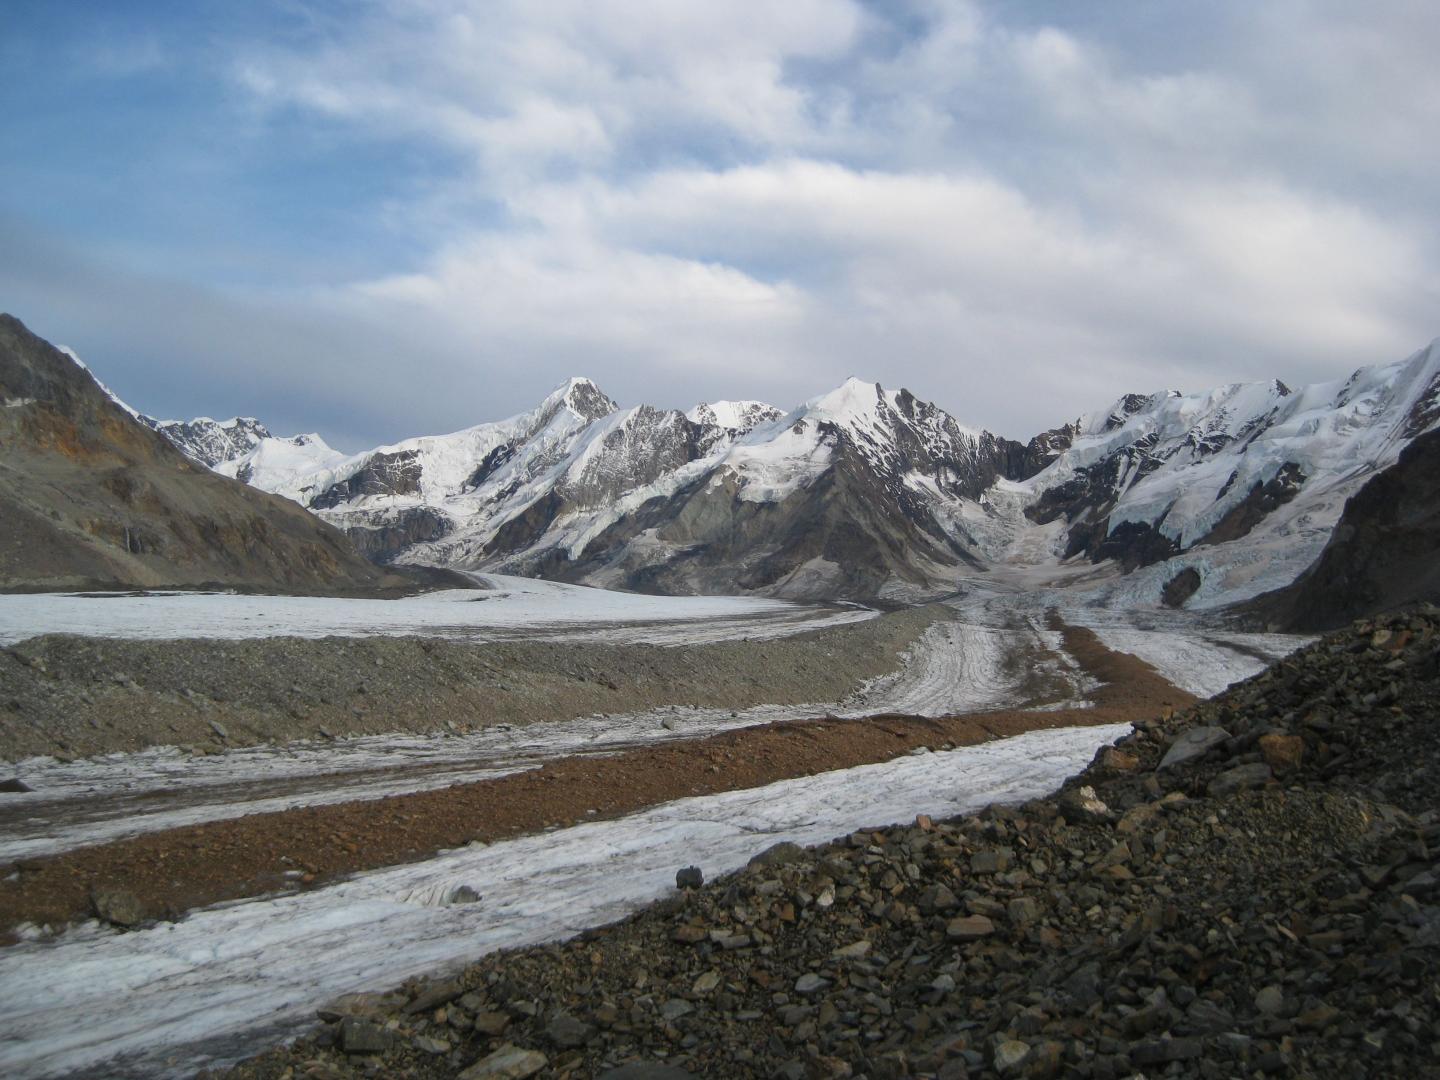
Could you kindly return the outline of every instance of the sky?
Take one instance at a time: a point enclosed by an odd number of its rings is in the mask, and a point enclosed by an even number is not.
[[[1131,393],[1277,378],[1296,384],[1343,377],[1356,367],[1402,359],[1440,334],[1440,21],[1433,0],[1158,0],[1120,4],[1043,0],[329,0],[7,0],[0,54],[0,307],[79,355],[132,406],[161,417],[256,415],[278,433],[316,431],[347,451],[523,412],[569,375],[589,376],[621,403],[687,408],[699,400],[752,397],[789,408],[855,375],[931,399],[967,424],[1022,439]]]

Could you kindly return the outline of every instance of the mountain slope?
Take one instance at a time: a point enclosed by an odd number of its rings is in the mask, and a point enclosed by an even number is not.
[[[30,332],[14,317],[0,314],[0,577],[3,588],[53,588],[216,584],[299,591],[371,589],[395,580],[359,557],[339,533],[289,501],[228,480],[190,462],[166,438],[137,421],[79,363]]]
[[[1131,580],[1128,599],[1158,601],[1162,585],[1188,569],[1202,600],[1236,599],[1291,581],[1319,554],[1347,499],[1370,477],[1394,462],[1411,439],[1440,423],[1440,341],[1401,362],[1358,370],[1346,379],[1292,390],[1279,382],[1229,385],[1200,395],[1129,395],[1104,412],[1084,416],[1062,431],[1068,445],[1050,465],[1017,490],[1026,518],[1049,529],[1054,558],[1115,559],[1126,571],[1155,566]]]
[[[1257,599],[1251,609],[1286,630],[1318,631],[1336,628],[1354,619],[1421,601],[1440,603],[1440,466],[1440,431],[1431,431],[1410,442],[1393,465],[1371,478],[1347,503],[1336,527],[1317,561],[1289,587]]]

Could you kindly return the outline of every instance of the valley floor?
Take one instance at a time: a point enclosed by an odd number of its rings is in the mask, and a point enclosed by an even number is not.
[[[899,670],[874,672],[827,703],[716,708],[672,686],[672,704],[631,713],[443,734],[378,735],[317,743],[232,748],[202,759],[160,748],[92,760],[29,759],[18,766],[31,793],[0,795],[0,854],[16,863],[0,890],[0,912],[21,940],[0,952],[0,1007],[10,1022],[0,1052],[7,1076],[180,1074],[252,1050],[256,1039],[297,1030],[329,996],[383,985],[496,948],[563,937],[669,892],[678,867],[696,861],[710,874],[733,868],[778,838],[814,842],[855,828],[1044,794],[1129,724],[1253,673],[1297,644],[1296,639],[1241,635],[1157,615],[1146,626],[1091,610],[1051,616],[1041,602],[997,592],[953,601],[942,611],[884,617],[843,609],[823,616],[864,622],[818,633],[831,666],[848,664],[843,639],[859,633],[865,650],[910,646]],[[88,915],[95,890],[127,890],[160,921],[128,933],[88,920],[57,934],[38,929]],[[616,619],[606,628],[575,619],[580,634],[655,633],[657,626]],[[748,645],[795,661],[814,633]],[[673,663],[711,643],[662,649]],[[463,884],[482,896],[474,903],[448,903]],[[792,629],[810,617],[785,608]],[[758,637],[775,613],[762,609]]]

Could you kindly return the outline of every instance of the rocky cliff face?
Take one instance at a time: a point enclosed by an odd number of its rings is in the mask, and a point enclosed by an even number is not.
[[[341,534],[290,502],[220,476],[189,461],[165,438],[118,405],[81,364],[28,331],[16,318],[0,314],[0,570],[0,588],[151,587],[212,583],[261,589],[320,591],[371,589],[386,583],[383,573],[357,555]]]
[[[273,437],[267,428],[254,418],[238,417],[225,421],[217,421],[204,417],[188,421],[160,420],[144,415],[136,415],[140,422],[162,434],[188,457],[210,468],[214,468],[224,462],[242,457],[255,449],[262,441]]]

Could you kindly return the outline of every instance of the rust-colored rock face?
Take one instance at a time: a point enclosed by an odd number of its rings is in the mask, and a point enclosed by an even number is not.
[[[267,590],[319,592],[368,590],[395,583],[358,555],[342,534],[286,500],[263,493],[194,465],[167,441],[123,410],[79,363],[36,336],[14,317],[0,314],[0,506],[0,588],[152,587],[215,584]]]

